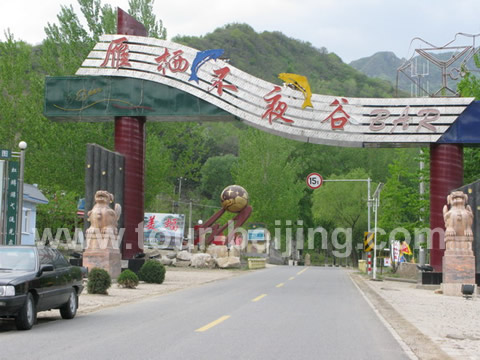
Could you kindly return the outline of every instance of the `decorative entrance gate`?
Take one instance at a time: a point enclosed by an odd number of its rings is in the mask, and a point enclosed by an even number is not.
[[[312,94],[306,77],[294,74],[278,74],[285,86],[279,86],[247,74],[222,60],[223,49],[199,51],[173,42],[145,37],[143,26],[120,10],[118,35],[104,35],[77,72],[75,77],[47,78],[45,115],[55,121],[103,121],[115,119],[115,150],[125,155],[125,223],[126,231],[123,243],[123,258],[131,258],[142,246],[141,234],[134,231],[143,220],[143,189],[144,121],[231,121],[236,119],[263,131],[296,140],[320,144],[349,147],[385,147],[430,146],[432,155],[431,200],[431,226],[443,228],[443,224],[437,220],[449,191],[463,184],[462,144],[478,144],[480,140],[478,136],[480,105],[471,98],[423,98],[379,99],[347,98]],[[435,239],[431,253],[432,265],[438,268],[441,264],[441,239]]]

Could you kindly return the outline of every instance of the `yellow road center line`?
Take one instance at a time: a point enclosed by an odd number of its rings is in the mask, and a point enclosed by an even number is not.
[[[278,288],[279,288],[285,285],[283,284],[285,283],[281,283],[275,286]]]
[[[297,273],[297,275],[299,275],[306,271],[307,271],[308,268],[306,268]]]
[[[194,331],[197,332],[202,332],[206,331],[215,326],[230,318],[229,314],[225,316],[223,316],[216,320]]]
[[[252,302],[256,302],[267,296],[267,294],[263,294],[253,299],[252,298]]]
[[[294,280],[296,278],[292,276],[292,277],[289,278],[289,280]]]

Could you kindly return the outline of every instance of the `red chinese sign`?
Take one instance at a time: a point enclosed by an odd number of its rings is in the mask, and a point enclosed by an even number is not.
[[[106,56],[103,62],[100,66],[105,67],[111,59],[111,67],[118,69],[122,66],[126,66],[131,67],[131,65],[129,62],[128,45],[124,42],[128,39],[125,37],[123,37],[112,41],[109,46],[107,51]]]
[[[275,86],[273,90],[264,96],[264,100],[268,103],[266,112],[262,116],[262,120],[268,116],[269,123],[272,124],[272,121],[279,119],[287,123],[293,123],[294,121],[290,119],[285,118],[284,115],[287,109],[288,109],[288,105],[284,102],[280,101],[283,95],[279,94],[275,95],[269,98],[267,97],[281,91],[281,89],[279,86]]]
[[[182,58],[183,52],[182,50],[178,50],[173,53],[173,56],[170,57],[171,54],[167,48],[165,48],[164,54],[154,59],[159,64],[157,69],[165,76],[165,69],[168,68],[172,73],[183,72],[187,70],[189,66],[189,62],[183,56]]]
[[[422,130],[436,133],[437,129],[432,123],[440,118],[440,110],[432,108],[422,108],[416,114],[410,115],[411,107],[407,105],[398,117],[389,124],[385,124],[391,115],[389,109],[375,109],[370,112],[370,119],[369,130],[375,132],[384,130],[387,126],[391,126],[389,133],[395,133],[399,127],[405,133],[411,124],[411,115],[421,118],[415,131],[418,133]],[[294,120],[284,117],[288,108],[288,104],[282,101],[281,86],[274,86],[273,90],[266,94],[263,98],[267,104],[265,112],[261,115],[261,119],[267,119],[271,125],[276,119],[288,123],[294,123]],[[129,60],[129,50],[127,37],[122,37],[110,42],[105,58],[100,67],[105,67],[110,63],[111,68],[131,67]],[[183,55],[183,50],[176,50],[172,54],[168,48],[164,48],[164,53],[154,59],[158,65],[157,70],[165,75],[167,70],[173,73],[185,73],[191,64]],[[338,98],[329,104],[335,108],[321,123],[330,122],[331,130],[343,130],[347,124],[360,125],[343,107],[350,102],[345,98]],[[230,68],[226,66],[213,71],[213,77],[209,91],[216,89],[219,96],[223,95],[224,90],[238,91],[238,87],[231,83],[226,83],[225,79],[231,72]],[[197,53],[197,55],[204,54],[199,64],[196,57],[192,66],[192,73],[194,66],[197,72],[199,67],[206,61],[216,59],[224,50],[217,49]],[[178,228],[175,221],[169,222],[170,227]],[[207,57],[204,53],[208,53]]]
[[[227,89],[233,91],[238,91],[238,89],[235,85],[229,84],[224,84],[223,80],[224,80],[227,75],[229,74],[230,70],[227,66],[223,68],[216,70],[214,70],[215,76],[213,81],[212,82],[212,90],[213,88],[217,88],[217,92],[219,96],[223,96],[223,89]]]
[[[174,231],[176,231],[178,228],[177,219],[175,219],[167,218],[164,223],[164,227],[167,229]]]
[[[156,230],[155,223],[155,216],[153,215],[154,216],[150,216],[148,222],[145,227],[150,230]]]
[[[344,130],[344,127],[350,118],[350,115],[346,113],[346,112],[343,108],[343,104],[348,104],[348,100],[342,97],[341,100],[335,99],[329,106],[336,106],[336,109],[326,118],[322,122],[322,123],[330,120],[332,130]]]

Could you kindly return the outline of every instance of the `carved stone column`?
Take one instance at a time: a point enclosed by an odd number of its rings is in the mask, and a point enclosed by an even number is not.
[[[446,231],[445,236],[446,249],[443,258],[443,275],[442,290],[445,295],[462,296],[461,288],[462,284],[475,285],[475,258],[472,249],[473,235],[471,227],[473,220],[473,214],[469,205],[467,204],[468,196],[460,191],[454,191],[447,197],[447,203],[444,207],[443,211]],[[451,205],[450,210],[447,206]]]
[[[101,190],[96,192],[95,197],[95,204],[88,214],[89,219],[91,226],[86,230],[86,236],[87,246],[83,254],[83,266],[87,267],[89,271],[96,267],[106,270],[112,278],[117,278],[121,272],[121,261],[120,244],[117,226],[121,211],[121,207],[117,203],[114,210],[109,206],[113,201],[113,195],[106,191]]]

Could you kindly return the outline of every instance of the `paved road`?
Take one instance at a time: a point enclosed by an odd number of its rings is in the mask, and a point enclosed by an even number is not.
[[[53,311],[51,320],[42,320],[31,331],[20,332],[7,327],[0,328],[0,359],[198,359],[202,360],[231,359],[297,359],[407,359],[400,346],[365,301],[344,270],[336,268],[296,267],[275,267],[159,297],[152,298],[136,303],[79,316],[73,320],[62,320]]]

